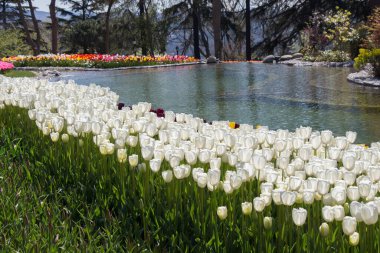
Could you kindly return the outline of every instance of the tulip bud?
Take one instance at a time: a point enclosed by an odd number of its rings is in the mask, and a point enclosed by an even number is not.
[[[319,228],[319,230],[320,234],[324,237],[327,237],[329,233],[329,225],[326,223],[322,223]]]
[[[63,143],[67,143],[69,140],[69,135],[65,133],[63,134],[62,134],[61,138]]]
[[[263,221],[264,227],[265,229],[270,230],[272,228],[273,218],[271,217],[265,216],[267,217],[264,217]]]
[[[359,233],[355,232],[349,236],[349,242],[351,246],[357,246],[359,244],[359,240],[360,238]]]
[[[221,206],[217,208],[217,214],[220,219],[223,220],[227,218],[227,207],[225,206]]]

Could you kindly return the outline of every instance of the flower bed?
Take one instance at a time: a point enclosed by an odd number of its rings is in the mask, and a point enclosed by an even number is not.
[[[265,127],[256,128],[246,124],[237,125],[226,121],[208,123],[192,115],[156,109],[146,102],[127,107],[122,103],[118,103],[119,96],[107,88],[94,85],[80,86],[71,81],[50,83],[46,80],[25,79],[17,80],[0,77],[0,123],[20,135],[20,140],[29,146],[31,163],[40,164],[40,170],[30,171],[31,183],[56,191],[80,185],[82,192],[86,192],[88,200],[97,205],[97,220],[118,219],[127,220],[120,237],[122,241],[135,240],[148,249],[159,247],[158,251],[237,252],[267,252],[292,251],[326,252],[333,248],[338,252],[379,252],[380,226],[378,219],[380,208],[379,188],[380,172],[380,143],[372,143],[370,147],[354,144],[357,133],[348,131],[345,136],[334,136],[330,130],[314,131],[309,127],[300,127],[294,132],[283,130],[272,131]],[[102,217],[99,210],[105,210],[106,217]]]
[[[5,71],[11,70],[15,67],[14,66],[12,63],[0,61],[0,73],[5,73]]]
[[[136,66],[145,66],[154,65],[171,64],[186,63],[197,62],[196,58],[185,56],[168,56],[170,55],[152,57],[150,56],[136,56],[112,55],[90,54],[72,54],[74,55],[62,54],[56,55],[50,54],[45,55],[33,56],[19,56],[4,58],[1,60],[13,63],[17,67],[76,67],[99,68],[114,68]]]

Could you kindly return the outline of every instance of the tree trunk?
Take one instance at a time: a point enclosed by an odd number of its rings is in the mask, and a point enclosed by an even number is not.
[[[106,15],[105,26],[105,53],[108,54],[109,54],[110,50],[110,16],[113,3],[113,1],[110,1],[108,7]]]
[[[49,6],[51,22],[52,27],[51,28],[52,48],[52,52],[53,54],[57,54],[58,52],[58,21],[56,15],[56,0],[51,0],[51,2]]]
[[[26,38],[27,43],[31,46],[34,55],[38,55],[35,44],[31,37],[27,23],[25,18],[24,11],[21,4],[21,0],[17,0],[17,9],[18,7],[20,21],[24,31]]]
[[[147,55],[146,35],[145,23],[144,21],[145,5],[145,0],[139,0],[138,4],[139,10],[139,15],[140,29],[141,43],[142,55]]]
[[[222,50],[221,31],[221,8],[222,8],[221,4],[221,0],[213,0],[212,5],[212,16],[213,22],[214,42],[214,47],[215,57],[221,60],[222,54],[221,55]]]
[[[194,49],[194,56],[196,59],[200,59],[199,37],[199,23],[198,14],[199,4],[199,0],[193,0],[192,16],[193,22],[193,31]]]
[[[33,26],[37,36],[35,44],[37,54],[41,53],[40,52],[41,39],[41,35],[37,19],[36,20],[35,11],[32,2],[32,0],[28,0],[29,7],[30,11],[30,15],[31,15]]]
[[[7,23],[6,14],[7,16],[6,1],[4,0],[2,2],[2,11],[3,19],[2,21],[3,25],[3,29],[6,29]]]
[[[249,61],[251,60],[251,26],[250,9],[250,0],[246,0],[246,8],[245,12],[246,26],[246,60]]]

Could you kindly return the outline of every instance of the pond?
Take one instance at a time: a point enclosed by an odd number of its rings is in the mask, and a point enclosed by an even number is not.
[[[178,67],[107,71],[67,72],[63,74],[62,79],[72,79],[81,84],[95,83],[103,86],[107,86],[120,95],[120,102],[131,105],[141,101],[151,102],[154,108],[160,107],[166,110],[189,113],[207,120],[226,120],[255,125],[266,125],[273,129],[286,129],[293,130],[300,126],[310,126],[317,130],[331,129],[336,135],[344,135],[347,130],[358,131],[357,142],[366,144],[380,140],[380,89],[355,85],[346,80],[347,75],[354,70],[347,68],[308,67],[298,67],[282,65],[270,65],[254,63],[227,63],[215,65],[195,65]]]

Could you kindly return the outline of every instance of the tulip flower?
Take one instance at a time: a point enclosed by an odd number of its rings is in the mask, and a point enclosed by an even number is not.
[[[301,226],[305,223],[307,216],[307,210],[303,208],[293,208],[292,211],[292,215],[293,221],[297,226]]]
[[[321,142],[325,145],[331,144],[330,143],[332,139],[332,132],[329,130],[323,130],[325,131],[321,131]]]
[[[138,156],[137,154],[133,154],[129,156],[128,159],[129,163],[131,167],[136,167],[138,163]]]
[[[288,206],[292,206],[295,203],[297,195],[295,192],[287,191],[281,193],[281,201],[284,205]]]
[[[346,134],[347,141],[351,144],[355,142],[357,135],[357,133],[352,131],[347,131]]]
[[[59,133],[57,132],[51,132],[50,135],[51,139],[53,142],[57,142],[59,139]]]
[[[166,183],[170,183],[172,181],[173,177],[173,172],[171,170],[167,170],[162,172],[162,176],[164,180]]]
[[[372,225],[377,223],[379,214],[376,205],[368,204],[363,204],[361,210],[361,216],[365,224],[370,225]]]
[[[250,215],[252,211],[252,202],[243,202],[241,205],[243,214],[246,215]]]
[[[121,163],[125,163],[127,160],[127,154],[126,149],[118,149],[117,152],[117,157],[119,162]]]
[[[156,173],[160,170],[161,164],[161,159],[153,159],[149,161],[150,167],[153,172]]]
[[[262,212],[264,210],[265,206],[265,202],[264,198],[260,197],[255,197],[253,200],[253,205],[256,212]]]
[[[334,219],[334,212],[333,207],[329,206],[324,206],[322,209],[322,215],[323,219],[327,222],[332,222]]]

